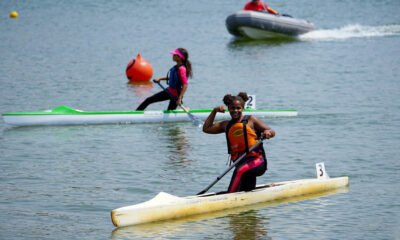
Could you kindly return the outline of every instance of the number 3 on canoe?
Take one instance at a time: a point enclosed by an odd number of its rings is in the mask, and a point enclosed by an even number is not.
[[[326,171],[325,169],[324,162],[321,162],[316,164],[317,178],[320,179],[324,179],[329,178],[329,176]]]

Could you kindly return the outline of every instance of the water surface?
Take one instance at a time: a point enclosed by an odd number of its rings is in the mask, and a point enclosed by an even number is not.
[[[0,2],[0,112],[49,109],[62,104],[84,110],[120,110],[135,109],[144,98],[160,90],[157,85],[126,85],[125,66],[139,53],[153,65],[155,77],[163,76],[173,64],[169,51],[177,47],[186,47],[189,51],[194,71],[184,104],[192,108],[209,108],[222,104],[223,94],[244,91],[257,96],[257,108],[297,108],[300,116],[293,118],[264,119],[277,133],[277,137],[266,143],[270,170],[257,181],[263,183],[315,177],[315,163],[323,161],[330,176],[350,176],[350,187],[344,192],[223,212],[174,221],[116,230],[111,223],[110,211],[115,208],[145,201],[162,191],[179,196],[193,195],[203,189],[226,169],[226,143],[223,135],[206,135],[190,123],[122,124],[109,125],[12,128],[0,123],[0,206],[1,214],[0,239],[207,239],[400,239],[399,224],[399,183],[400,103],[399,97],[400,29],[400,1],[324,1],[268,2],[274,9],[314,22],[319,30],[292,40],[252,41],[235,39],[225,30],[224,19],[243,5],[242,1],[216,1],[211,6],[208,1],[153,1],[12,1]],[[229,183],[230,173],[211,189],[217,191],[225,190]],[[151,110],[166,109],[166,102],[149,106]],[[7,18],[11,10],[19,11],[19,19]]]

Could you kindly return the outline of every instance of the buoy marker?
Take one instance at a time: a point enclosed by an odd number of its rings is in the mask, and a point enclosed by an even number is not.
[[[19,15],[17,11],[11,11],[9,15],[10,18],[18,18]]]
[[[129,81],[150,81],[152,77],[153,73],[153,70],[152,65],[139,54],[138,53],[137,57],[129,62],[126,68],[126,75]]]

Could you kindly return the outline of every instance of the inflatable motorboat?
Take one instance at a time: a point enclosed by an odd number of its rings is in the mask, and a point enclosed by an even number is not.
[[[249,11],[239,11],[227,17],[226,22],[226,26],[229,33],[237,37],[246,37],[254,39],[261,39],[281,37],[294,37],[315,30],[314,24],[306,20],[294,18],[288,15],[274,15],[263,12]]]

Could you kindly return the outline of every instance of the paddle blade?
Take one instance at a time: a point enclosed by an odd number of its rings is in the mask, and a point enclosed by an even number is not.
[[[188,117],[192,120],[193,124],[197,126],[198,128],[202,128],[203,126],[203,122],[198,118],[191,113],[190,114],[189,109],[181,104],[179,106],[187,113]]]
[[[195,120],[193,122],[194,126],[195,124],[198,128],[202,128],[203,127],[203,123],[201,121]]]

